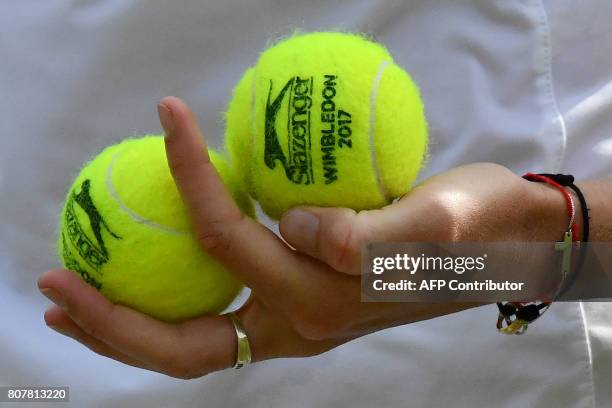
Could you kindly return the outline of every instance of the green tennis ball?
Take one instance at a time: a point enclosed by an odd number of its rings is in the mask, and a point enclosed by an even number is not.
[[[236,296],[243,286],[223,266],[200,248],[191,231],[189,219],[167,164],[163,139],[159,136],[148,136],[136,139],[129,139],[107,148],[85,165],[71,187],[61,214],[58,251],[65,267],[74,271],[113,302],[127,306],[165,321],[178,322],[200,315],[221,312]],[[211,160],[239,206],[248,215],[253,216],[253,207],[247,196],[239,188],[239,182],[225,160],[215,152],[209,151]]]
[[[348,207],[358,210],[382,207],[408,191],[415,180],[426,156],[428,135],[423,105],[417,87],[406,72],[394,63],[393,58],[383,46],[358,35],[333,32],[321,32],[293,36],[264,51],[255,66],[247,70],[235,88],[226,115],[226,143],[234,164],[242,175],[251,196],[258,200],[262,208],[270,217],[277,218],[291,207],[301,204]]]

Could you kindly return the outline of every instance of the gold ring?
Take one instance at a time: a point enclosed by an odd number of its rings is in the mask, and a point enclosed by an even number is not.
[[[233,325],[236,333],[237,339],[237,355],[235,365],[232,367],[235,369],[239,369],[250,363],[252,358],[251,353],[250,344],[248,338],[241,321],[235,313],[233,312],[228,314]]]

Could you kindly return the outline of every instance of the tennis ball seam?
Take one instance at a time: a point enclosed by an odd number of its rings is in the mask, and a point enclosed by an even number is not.
[[[375,140],[376,108],[376,103],[378,95],[378,90],[385,70],[392,62],[388,60],[382,60],[379,66],[371,88],[370,97],[370,112],[369,135],[369,143],[371,159],[373,169],[377,185],[382,196],[385,201],[390,202],[392,199],[387,189],[382,180],[381,170],[376,157]]]
[[[115,162],[124,151],[126,149],[122,149],[115,153],[106,169],[105,178],[105,183],[109,194],[123,212],[129,216],[134,222],[175,235],[187,235],[188,231],[181,230],[160,224],[145,218],[140,215],[125,204],[116,190],[112,181],[112,175]]]

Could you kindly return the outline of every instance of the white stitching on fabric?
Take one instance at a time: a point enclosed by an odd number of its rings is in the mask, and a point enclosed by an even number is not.
[[[542,0],[536,0],[540,10],[539,33],[541,37],[542,65],[543,70],[542,77],[545,82],[544,90],[549,101],[553,116],[559,122],[560,132],[560,144],[555,158],[550,160],[546,170],[554,173],[559,172],[566,154],[567,144],[567,131],[564,118],[560,111],[557,101],[555,93],[552,72],[552,48],[550,27],[547,13],[543,4]]]
[[[587,352],[589,363],[589,370],[591,382],[592,394],[592,406],[596,408],[596,397],[594,376],[593,367],[593,362],[592,349],[590,337],[587,327],[586,314],[583,301],[578,302],[581,316],[581,320],[584,333]]]
[[[552,43],[550,25],[547,12],[542,0],[536,0],[540,13],[541,19],[539,22],[542,39],[542,55],[544,67],[543,77],[546,83],[545,91],[550,102],[553,114],[559,122],[560,130],[560,145],[558,150],[557,157],[548,164],[550,172],[559,172],[566,154],[567,148],[567,130],[564,118],[559,108],[555,93],[552,72]],[[595,386],[593,366],[591,342],[587,327],[584,306],[582,302],[578,302],[581,315],[581,322],[584,332],[584,340],[588,361],[591,387],[592,391],[591,396],[592,402],[592,406],[596,407],[595,394]]]

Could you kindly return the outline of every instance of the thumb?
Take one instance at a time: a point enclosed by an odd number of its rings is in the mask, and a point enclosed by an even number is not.
[[[380,218],[375,216],[376,210],[356,213],[353,209],[329,207],[297,207],[283,214],[280,223],[280,233],[285,240],[299,252],[309,255],[344,273],[356,275],[360,274],[361,264],[360,254],[362,245],[368,242],[384,240],[384,228],[379,224],[376,228],[372,228],[374,218]]]

